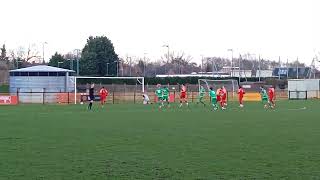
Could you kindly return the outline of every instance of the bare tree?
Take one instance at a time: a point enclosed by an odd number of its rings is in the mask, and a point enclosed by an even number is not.
[[[28,64],[39,63],[41,62],[41,56],[39,55],[39,51],[34,43],[31,46],[30,44],[26,50],[24,47],[20,46],[16,49],[10,50],[9,53],[10,55],[9,60],[10,58],[12,65],[13,63],[13,67],[18,68],[27,66]]]

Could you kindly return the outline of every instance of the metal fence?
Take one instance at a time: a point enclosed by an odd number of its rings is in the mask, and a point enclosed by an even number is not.
[[[0,95],[6,95],[17,96],[18,102],[21,103],[25,103],[29,104],[33,103],[48,104],[74,104],[75,100],[75,94],[72,92],[46,92],[45,89],[41,92],[21,92],[17,91],[16,93],[4,93]],[[136,103],[141,104],[143,100],[142,94],[141,90],[139,91],[134,88],[127,86],[125,90],[120,88],[108,89],[109,93],[107,99],[107,103],[111,104]],[[180,94],[178,89],[172,89],[172,85],[171,87],[170,94],[171,98],[170,98],[172,102],[179,102]],[[189,90],[187,94],[187,98],[189,102],[198,102],[198,91],[191,91]],[[149,97],[151,102],[156,102],[156,97],[154,91],[156,88],[156,86],[149,86],[148,91],[144,92],[147,93]],[[288,91],[284,90],[276,90],[276,99],[288,99]],[[87,101],[87,93],[77,93],[77,103],[83,102]],[[228,95],[228,101],[237,101],[239,96],[235,93],[229,92]],[[99,101],[100,98],[97,90],[95,93],[96,101]],[[210,99],[208,95],[206,95],[204,100],[209,101]],[[311,92],[317,94],[316,98],[320,98],[318,90],[317,92]],[[247,92],[248,95],[250,92]]]

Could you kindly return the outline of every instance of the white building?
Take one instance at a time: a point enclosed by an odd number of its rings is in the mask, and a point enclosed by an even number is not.
[[[268,77],[272,77],[273,73],[273,70],[257,70],[256,73],[256,77],[260,77],[264,78]]]
[[[23,103],[39,103],[43,102],[44,94],[46,94],[46,100],[48,101],[53,100],[56,95],[55,93],[62,92],[72,92],[74,89],[74,78],[71,74],[75,72],[67,69],[58,68],[49,66],[42,65],[38,65],[40,66],[36,66],[25,68],[13,70],[10,71],[9,85],[11,94],[19,93],[19,101]]]

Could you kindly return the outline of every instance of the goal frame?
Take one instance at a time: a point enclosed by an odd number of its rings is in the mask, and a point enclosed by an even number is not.
[[[308,98],[308,91],[288,91],[288,100],[307,100]],[[301,97],[300,98],[300,94],[303,93],[306,95]],[[295,95],[296,96],[292,97],[292,94],[290,93],[295,93]]]
[[[74,79],[74,94],[75,104],[77,104],[77,80],[80,79],[121,79],[125,80],[130,79],[134,80],[135,78],[142,86],[142,93],[146,92],[145,91],[145,86],[144,86],[145,84],[144,77],[100,77],[84,76],[75,76]],[[142,81],[139,81],[140,80]]]
[[[235,86],[240,84],[239,83],[235,84],[234,83],[235,81],[239,82],[237,80],[233,79],[225,79],[221,80],[207,79],[198,79],[198,90],[200,93],[201,83],[199,82],[203,81],[201,82],[206,82],[207,86],[208,86],[208,85],[206,81],[210,81],[221,82],[230,82],[231,80],[233,88],[232,95],[233,96],[235,96],[236,88]],[[206,87],[208,88],[210,87]]]

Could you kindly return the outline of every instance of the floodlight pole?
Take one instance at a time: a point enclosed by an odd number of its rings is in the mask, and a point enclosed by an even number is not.
[[[240,53],[239,60],[238,59],[239,63],[239,84],[241,81],[241,61],[242,57]]]
[[[148,53],[144,53],[144,60],[143,65],[144,65],[143,69],[144,73],[144,78],[146,75],[146,68],[147,70],[146,63],[146,54]]]
[[[289,72],[288,74],[289,70],[288,64],[289,66],[288,61],[288,57],[287,60],[287,64],[286,62],[287,72],[287,81],[289,77]]]
[[[170,48],[168,44],[167,45],[163,45],[163,47],[167,47],[167,60],[169,64],[170,58]],[[166,73],[166,63],[165,65],[165,75]]]
[[[261,59],[259,54],[259,83],[261,80]]]
[[[49,44],[47,42],[43,42],[42,45],[42,52],[43,50],[42,54],[43,52],[43,57],[42,58],[43,62],[42,62],[44,65],[45,61],[45,56],[44,58],[45,54],[45,44]]]
[[[203,75],[203,67],[204,55],[201,55],[202,59],[201,57],[201,71]]]
[[[229,52],[230,50],[232,54],[231,59],[231,78],[234,74],[233,73],[233,49],[228,49]]]
[[[117,67],[116,68],[116,73],[118,78],[119,74],[118,76],[119,66],[119,60],[117,60],[113,62],[116,63]]]
[[[79,55],[80,49],[75,49],[76,53],[77,67],[77,76],[79,76]]]
[[[281,57],[279,55],[279,64],[278,77],[279,81],[281,78],[280,70],[281,66]]]
[[[126,56],[126,60],[128,61],[129,65],[129,76],[132,76],[132,57],[131,57],[127,55]]]
[[[74,70],[73,57],[72,58],[73,54],[70,52],[69,51],[70,57],[71,58],[66,59],[70,61],[70,70]]]
[[[212,69],[212,73],[213,79],[215,74],[216,73],[214,73],[216,68],[215,67],[214,59],[212,58],[211,57]]]
[[[297,79],[299,79],[299,72],[298,74],[299,66],[299,60],[297,56],[297,64],[296,69],[297,73],[296,76],[297,74]]]
[[[108,68],[109,70],[109,64],[111,63],[106,63],[107,67],[107,77],[109,75],[108,70],[109,72]]]

